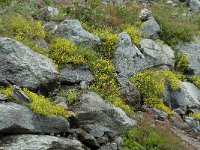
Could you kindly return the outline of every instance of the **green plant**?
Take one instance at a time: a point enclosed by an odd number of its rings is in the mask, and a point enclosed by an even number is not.
[[[196,75],[192,76],[193,83],[200,89],[200,76],[199,75]]]
[[[77,92],[70,89],[68,91],[64,90],[62,90],[56,95],[63,97],[65,97],[67,102],[69,105],[73,103],[77,100],[78,95]]]
[[[68,40],[61,38],[56,38],[52,40],[49,46],[50,52],[49,56],[57,65],[61,67],[66,64],[69,63],[80,64],[84,64],[85,62],[84,57],[76,53],[77,49],[77,46],[73,43]]]
[[[189,65],[188,60],[188,56],[184,54],[183,54],[180,52],[176,52],[175,54],[176,58],[175,67],[176,70],[181,72],[185,72],[185,71],[188,67],[188,63]]]
[[[191,116],[200,121],[200,113],[193,113]]]
[[[163,104],[162,95],[165,90],[165,83],[167,82],[170,84],[171,90],[175,90],[179,88],[180,86],[179,81],[176,75],[177,74],[175,74],[168,70],[157,70],[151,69],[153,70],[146,70],[137,74],[130,78],[130,81],[134,83],[139,90],[143,98],[144,103],[149,106],[155,107],[166,112],[166,113],[171,114],[172,112],[170,109]]]
[[[30,100],[30,104],[28,105],[32,111],[38,114],[43,115],[49,115],[58,116],[62,116],[66,118],[68,118],[68,114],[67,110],[63,107],[61,106],[57,106],[53,104],[50,100],[46,98],[42,95],[38,95],[32,92],[25,88],[23,90],[26,95],[27,95]]]
[[[11,99],[12,97],[12,91],[13,91],[12,87],[6,87],[8,88],[2,87],[0,87],[0,93],[8,97],[8,99]]]

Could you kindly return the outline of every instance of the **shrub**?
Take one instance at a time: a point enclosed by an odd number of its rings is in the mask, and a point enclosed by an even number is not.
[[[57,106],[53,104],[50,100],[46,98],[42,95],[38,95],[32,92],[25,88],[23,90],[26,95],[27,95],[30,100],[30,104],[29,106],[32,111],[38,114],[43,115],[49,115],[58,116],[62,116],[66,118],[68,118],[68,114],[67,110],[63,107],[61,106]]]
[[[196,75],[192,76],[193,83],[200,89],[200,76],[199,75]]]
[[[188,67],[188,56],[184,54],[183,54],[180,52],[176,52],[175,54],[176,58],[175,67],[176,70],[182,72],[182,73],[185,72],[185,71]]]
[[[56,38],[52,40],[49,46],[50,52],[49,56],[55,63],[61,67],[66,64],[69,63],[80,64],[84,64],[85,62],[84,57],[76,53],[77,49],[77,46],[75,44],[68,40],[61,38]]]
[[[43,48],[36,44],[35,40],[42,39],[46,38],[45,37],[45,32],[43,28],[41,23],[37,21],[35,21],[31,18],[24,18],[20,16],[13,16],[5,15],[1,18],[0,31],[1,36],[9,37],[21,42],[35,51],[42,54],[47,55],[47,51]]]
[[[170,71],[168,70],[148,70],[138,73],[132,77],[130,78],[131,82],[133,82],[139,90],[143,98],[144,103],[149,106],[155,107],[164,111],[169,114],[173,113],[172,112],[170,109],[163,104],[162,95],[165,90],[165,83],[167,82],[170,84],[171,90],[175,90],[179,88],[180,86],[179,81],[176,75]]]

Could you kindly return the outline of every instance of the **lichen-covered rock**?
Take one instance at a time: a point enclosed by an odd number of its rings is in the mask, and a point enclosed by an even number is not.
[[[187,0],[187,2],[189,5],[190,9],[196,11],[200,11],[200,0]]]
[[[84,82],[89,83],[94,80],[94,78],[90,71],[89,72],[89,67],[85,65],[79,66],[81,65],[74,65],[70,64],[65,67],[65,68],[61,70],[61,83],[66,84],[79,84],[83,81],[86,81]]]
[[[79,140],[65,138],[59,137],[50,136],[46,135],[32,135],[28,134],[26,135],[15,135],[7,136],[3,137],[0,141],[0,144],[3,149],[4,150],[44,150],[51,150],[49,149],[56,150],[85,150],[85,146],[78,141]]]
[[[168,90],[165,91],[164,96],[164,100],[167,105],[171,108],[173,109],[180,108],[184,110],[185,111],[189,108],[194,108],[200,109],[200,101],[199,99],[200,95],[200,91],[194,84],[187,82],[180,82],[180,89],[174,91]]]
[[[146,35],[147,35],[148,38],[153,39],[159,38],[159,34],[161,30],[160,31],[160,27],[156,21],[153,17],[151,17],[146,21],[144,23],[144,29],[143,27],[142,32]]]
[[[3,103],[5,104],[0,104],[0,132],[3,133],[13,133],[11,134],[18,133],[44,133],[48,134],[55,133],[59,133],[66,132],[69,128],[69,122],[65,119],[61,117],[45,116],[39,115],[32,112],[31,110],[24,106],[13,103]]]
[[[181,51],[182,53],[187,55],[188,57],[188,66],[189,64],[188,69],[190,71],[195,73],[193,74],[200,75],[200,54],[199,56],[200,50],[200,36],[199,36],[197,37],[196,37],[195,41],[190,42],[186,43],[179,43],[179,46],[178,44],[177,49]]]
[[[59,79],[59,74],[54,66],[52,61],[44,56],[41,55],[34,52],[29,48],[21,43],[13,39],[0,37],[0,84],[3,85],[8,85],[8,84],[7,80],[17,85],[33,90],[51,91],[53,89],[57,86]]]
[[[145,9],[142,9],[139,15],[139,17],[142,21],[146,21],[150,18],[148,17],[151,17],[151,11],[147,10],[149,9],[143,8]]]
[[[84,93],[79,97],[80,101],[78,101],[74,104],[72,105],[71,109],[77,114],[76,119],[77,123],[76,125],[82,128],[88,132],[95,129],[99,129],[103,131],[112,131],[116,133],[121,133],[129,129],[135,125],[136,125],[136,121],[128,117],[123,110],[117,107],[116,107],[102,99],[100,96],[93,92],[87,92],[89,93]]]
[[[117,73],[122,76],[129,77],[138,72],[148,68],[157,67],[172,68],[174,65],[174,51],[169,47],[158,42],[156,42],[150,39],[142,39],[141,42],[141,48],[142,54],[140,51],[134,44],[132,44],[130,36],[125,32],[123,32],[119,34],[119,41],[117,45],[117,48],[115,52],[114,61],[115,68]]]
[[[100,44],[100,39],[82,28],[81,23],[77,20],[64,20],[63,22],[59,24],[57,30],[56,29],[55,33],[77,44],[82,45],[88,47],[92,46],[92,47]]]

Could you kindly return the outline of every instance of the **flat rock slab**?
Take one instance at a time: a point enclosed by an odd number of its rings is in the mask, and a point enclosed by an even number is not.
[[[0,132],[5,133],[43,133],[47,134],[56,133],[60,133],[68,131],[69,127],[69,122],[65,119],[62,117],[44,116],[33,113],[31,110],[24,106],[14,103],[3,103],[5,104],[0,104]]]
[[[0,148],[3,148],[3,150],[51,150],[85,150],[85,148],[83,144],[77,140],[73,139],[64,138],[45,135],[32,135],[26,134],[28,135],[14,135],[3,137],[0,141]]]

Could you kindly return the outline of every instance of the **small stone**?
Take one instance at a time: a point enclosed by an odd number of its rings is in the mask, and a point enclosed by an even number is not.
[[[104,131],[103,131],[99,129],[93,129],[95,130],[91,130],[90,133],[90,134],[96,138],[99,138],[104,135]]]

